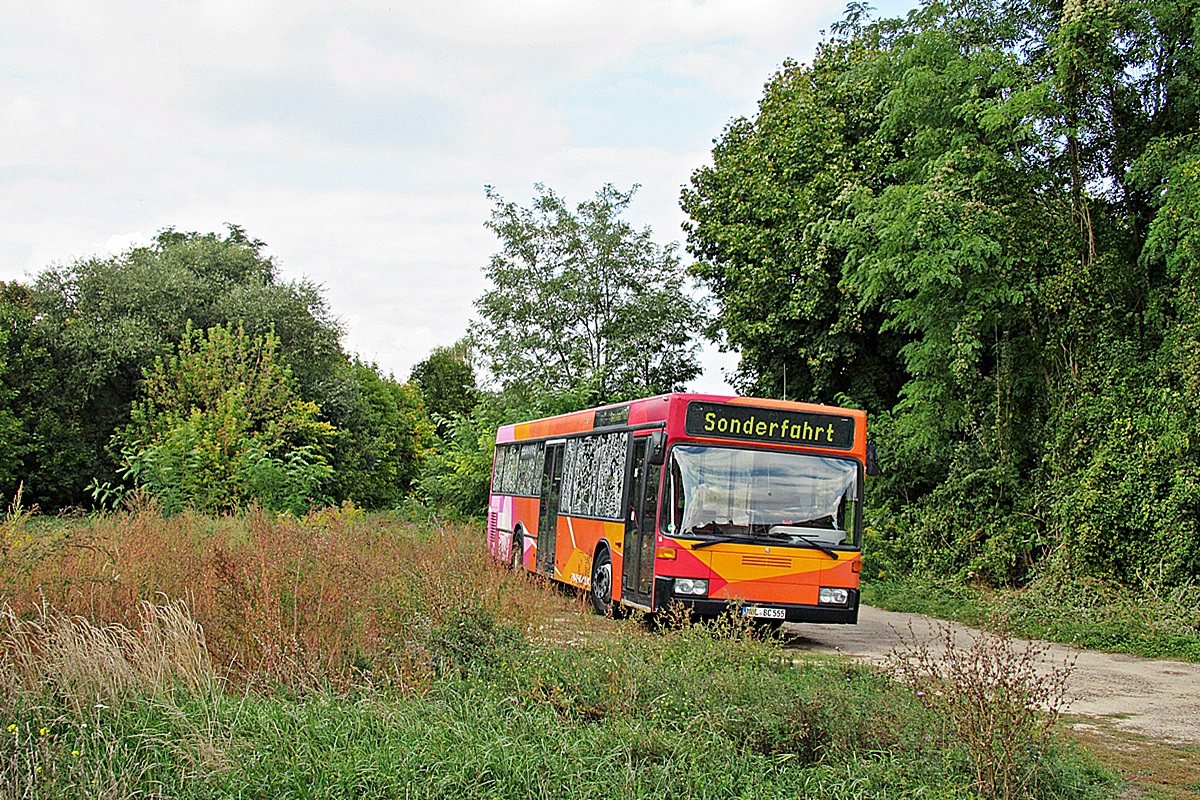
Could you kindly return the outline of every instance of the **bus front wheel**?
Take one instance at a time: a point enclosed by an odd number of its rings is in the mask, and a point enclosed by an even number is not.
[[[612,596],[612,564],[610,555],[607,549],[602,549],[596,556],[593,562],[591,581],[591,600],[595,613],[602,616],[608,616],[612,614],[614,606]]]
[[[509,565],[512,570],[517,571],[523,569],[523,545],[522,538],[518,536],[514,536],[511,543]]]

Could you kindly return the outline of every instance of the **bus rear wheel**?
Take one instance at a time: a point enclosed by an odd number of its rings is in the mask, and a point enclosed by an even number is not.
[[[591,601],[595,613],[602,616],[612,616],[614,605],[612,597],[612,564],[610,555],[607,549],[602,549],[597,555],[593,562],[591,581]]]
[[[511,543],[509,565],[513,571],[520,571],[523,567],[523,544],[521,536],[514,536]]]

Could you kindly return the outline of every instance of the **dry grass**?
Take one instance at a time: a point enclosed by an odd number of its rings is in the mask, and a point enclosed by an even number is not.
[[[493,623],[519,630],[541,623],[551,607],[568,601],[532,587],[486,557],[479,531],[465,526],[418,526],[346,507],[315,512],[302,519],[255,510],[236,517],[212,518],[186,514],[164,519],[153,507],[94,517],[58,521],[12,513],[0,526],[0,604],[6,608],[7,649],[16,655],[1,679],[27,686],[33,664],[51,684],[113,697],[134,681],[158,685],[147,673],[169,656],[237,681],[275,684],[300,689],[382,680],[419,686],[435,666],[426,646],[428,635],[465,614],[487,617]],[[69,650],[90,661],[109,663],[107,686],[71,672]],[[164,666],[163,680],[174,680],[192,673]],[[149,651],[164,653],[156,663]]]
[[[427,796],[581,797],[635,796],[958,796],[971,779],[968,748],[941,728],[942,708],[927,709],[871,671],[823,660],[794,665],[774,644],[756,641],[749,621],[737,615],[702,628],[685,625],[686,617],[663,620],[660,635],[647,636],[640,626],[592,617],[575,598],[490,561],[478,528],[410,524],[341,507],[299,519],[259,513],[216,519],[184,515],[167,519],[147,508],[93,518],[55,521],[13,514],[0,526],[0,700],[0,797]],[[1059,792],[1054,779],[1064,764],[1050,751],[1048,797],[1096,797],[1088,788]],[[369,691],[383,682],[400,690]]]
[[[1194,800],[1200,796],[1200,747],[1150,738],[1117,728],[1112,722],[1080,719],[1066,727],[1068,736],[1082,745],[1094,755],[1101,764],[1119,774],[1129,783],[1121,798],[1140,798],[1144,800]]]
[[[67,615],[41,606],[33,618],[21,618],[9,607],[0,612],[0,686],[5,702],[12,703],[22,695],[40,695],[47,687],[77,710],[115,704],[131,693],[161,694],[180,686],[200,695],[212,692],[215,676],[205,643],[203,628],[192,619],[181,600],[158,606],[144,600],[140,605],[141,625],[132,629],[121,624],[97,625],[82,617]]]

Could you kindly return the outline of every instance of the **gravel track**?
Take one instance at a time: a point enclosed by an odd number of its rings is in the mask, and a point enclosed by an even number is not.
[[[1181,744],[1200,745],[1200,664],[1080,650],[1057,644],[1047,644],[1046,662],[1060,665],[1073,657],[1076,663],[1070,677],[1068,714],[1103,720],[1119,729]],[[785,627],[789,649],[839,653],[843,656],[880,664],[895,647],[912,635],[926,639],[932,647],[942,641],[942,625],[952,624],[959,641],[978,632],[955,623],[946,623],[916,614],[895,613],[866,606],[860,608],[859,625],[838,625],[790,624]]]

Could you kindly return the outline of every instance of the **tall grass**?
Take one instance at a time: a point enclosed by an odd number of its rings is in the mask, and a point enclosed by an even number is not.
[[[50,523],[30,517],[5,522],[0,657],[0,797],[341,797],[513,798],[676,797],[977,798],[969,744],[904,686],[878,671],[835,660],[797,657],[735,616],[702,626],[671,620],[651,633],[637,620],[617,622],[580,613],[582,603],[489,561],[478,531],[469,527],[415,525],[342,507],[298,519],[254,512],[235,518],[176,517],[164,520],[152,510]],[[1100,797],[1110,784],[1076,755],[1048,740],[1035,771],[1012,797]]]
[[[654,797],[697,798],[820,797],[839,799],[927,797],[978,800],[968,750],[936,716],[879,672],[830,659],[796,661],[771,642],[728,638],[723,631],[698,626],[650,635],[635,625],[614,622],[609,633],[567,645],[542,639],[449,669],[420,694],[377,689],[283,695],[276,692],[218,693],[207,699],[189,693],[129,696],[116,706],[68,712],[52,704],[23,706],[1,720],[15,729],[0,746],[0,779],[8,775],[9,796],[313,797],[538,798]],[[1095,799],[1110,787],[1063,748],[1046,748],[1032,780],[1016,797]]]
[[[0,613],[0,708],[17,702],[21,697],[36,697],[50,687],[76,711],[101,705],[115,705],[132,694],[161,693],[180,687],[197,694],[208,694],[213,688],[215,675],[206,645],[202,627],[192,619],[182,601],[159,606],[143,601],[140,608],[141,622],[137,629],[118,624],[97,625],[82,617],[73,617],[41,606],[32,617],[18,617],[10,606]]]
[[[347,507],[320,511],[301,518],[256,510],[239,517],[210,518],[187,513],[163,519],[152,507],[131,512],[55,522],[25,517],[8,520],[0,529],[5,545],[0,552],[0,601],[14,619],[56,611],[42,623],[54,627],[60,618],[84,618],[100,626],[115,624],[131,629],[142,627],[148,604],[166,609],[185,602],[192,619],[202,627],[209,657],[224,678],[279,684],[300,690],[384,678],[420,683],[436,665],[428,640],[463,616],[504,621],[515,629],[541,619],[540,606],[561,600],[526,586],[487,560],[469,527],[407,524]]]

